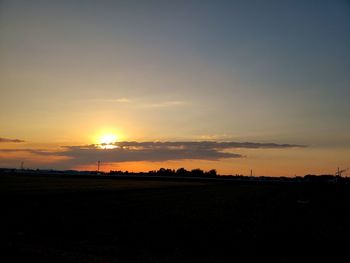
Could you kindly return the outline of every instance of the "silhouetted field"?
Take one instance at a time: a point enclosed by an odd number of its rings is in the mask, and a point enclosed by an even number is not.
[[[20,261],[47,262],[220,262],[231,262],[242,256],[246,258],[279,257],[281,263],[290,257],[298,259],[305,256],[320,257],[327,254],[335,257],[341,254],[350,241],[350,188],[346,185],[304,184],[263,184],[176,180],[109,178],[26,176],[0,175],[1,236],[2,262]]]

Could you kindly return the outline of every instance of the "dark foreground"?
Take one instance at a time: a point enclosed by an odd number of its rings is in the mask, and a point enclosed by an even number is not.
[[[0,175],[1,231],[1,262],[194,262],[232,262],[240,257],[249,258],[276,257],[281,262],[291,258],[300,259],[306,256],[314,258],[328,255],[334,258],[347,253],[346,249],[350,243],[350,186],[338,185],[298,184],[256,184],[244,182],[223,182],[147,179],[115,179],[43,177]]]

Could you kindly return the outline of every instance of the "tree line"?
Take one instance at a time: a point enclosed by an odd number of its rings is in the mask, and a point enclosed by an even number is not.
[[[218,176],[217,171],[214,169],[208,170],[210,171],[205,171],[201,169],[197,168],[198,169],[187,170],[184,168],[180,168],[176,170],[174,169],[161,168],[158,170],[154,170],[150,171],[147,173],[137,173],[141,175],[162,176],[168,176],[189,177],[203,177],[214,178]],[[110,175],[127,175],[131,173],[127,171],[110,171]]]

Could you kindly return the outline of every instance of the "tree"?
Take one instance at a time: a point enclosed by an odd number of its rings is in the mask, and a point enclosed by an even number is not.
[[[209,177],[216,177],[217,175],[217,171],[214,169],[212,169],[208,171],[207,174]]]
[[[176,175],[181,176],[186,176],[190,173],[184,168],[179,168],[178,170],[177,168]]]
[[[203,170],[202,170],[198,168],[197,169],[193,169],[191,172],[192,177],[193,176],[197,176],[200,177],[204,175],[204,174]]]

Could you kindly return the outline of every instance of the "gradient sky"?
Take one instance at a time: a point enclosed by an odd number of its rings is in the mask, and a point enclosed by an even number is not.
[[[0,167],[18,167],[23,160],[29,168],[94,169],[100,153],[90,145],[89,157],[83,161],[80,154],[88,145],[101,143],[99,139],[103,134],[116,134],[119,141],[156,142],[195,142],[204,141],[290,144],[292,147],[258,147],[253,149],[242,146],[223,150],[242,156],[233,158],[199,154],[193,159],[165,144],[160,147],[170,157],[157,159],[148,158],[160,148],[152,144],[143,158],[130,156],[123,161],[123,153],[117,150],[98,149],[109,155],[104,161],[104,169],[127,169],[137,171],[155,169],[160,167],[216,169],[222,173],[248,173],[252,167],[256,175],[303,175],[307,173],[334,173],[337,167],[347,168],[350,164],[350,1],[331,0],[257,1],[184,0],[62,1],[33,1],[1,0],[0,5],[0,139],[0,158]],[[301,144],[308,147],[293,147]],[[194,145],[182,144],[186,148]]]

